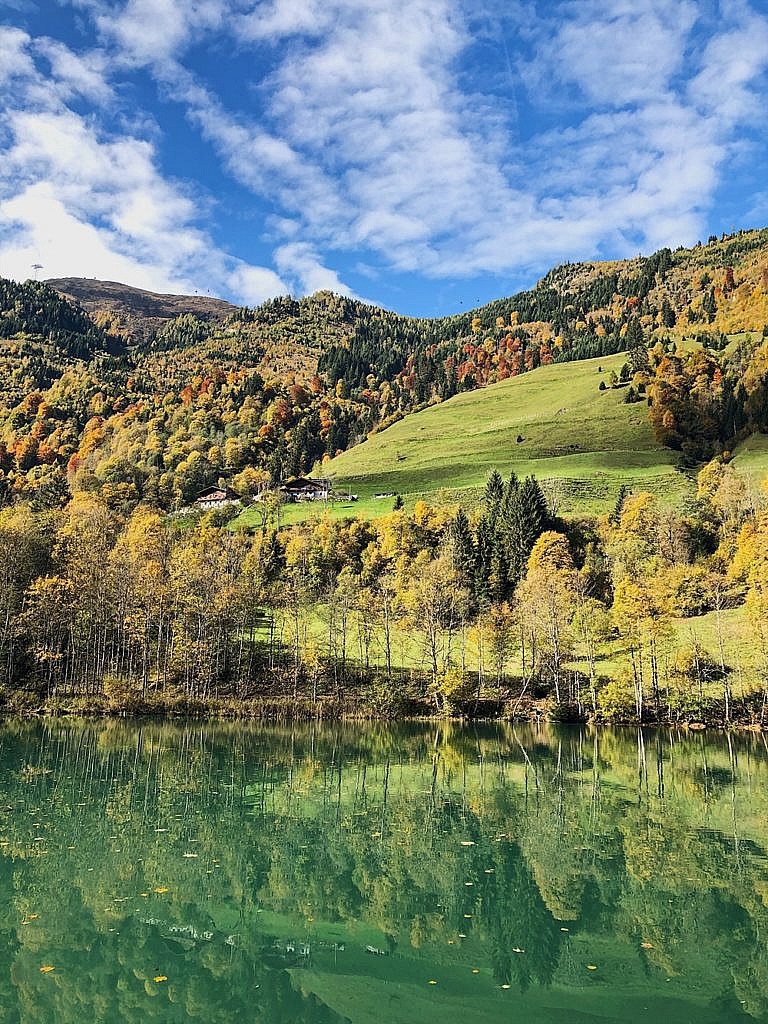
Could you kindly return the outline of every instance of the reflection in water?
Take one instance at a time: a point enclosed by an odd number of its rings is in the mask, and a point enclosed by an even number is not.
[[[640,1021],[709,1022],[768,1020],[768,752],[761,736],[705,737],[675,733],[494,726],[483,730],[425,726],[248,728],[236,726],[34,723],[10,720],[0,725],[0,1022],[270,1022],[431,1022],[448,1013],[468,1022]]]

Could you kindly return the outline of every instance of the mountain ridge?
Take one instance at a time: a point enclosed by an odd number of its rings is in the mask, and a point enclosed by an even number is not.
[[[431,319],[408,317],[326,291],[298,299],[284,295],[250,310],[211,297],[170,295],[92,279],[58,278],[51,283],[0,281],[0,501],[25,497],[55,506],[76,489],[96,490],[116,508],[147,500],[164,508],[185,506],[202,487],[250,474],[239,487],[303,474],[416,412],[456,396],[548,366],[627,353],[626,363],[593,387],[624,388],[628,414],[633,403],[648,416],[658,443],[679,453],[689,467],[768,425],[768,306],[768,229],[742,231],[687,249],[680,247],[625,261],[570,263],[554,268],[531,289],[452,316]],[[526,427],[504,441],[522,454]]]
[[[180,315],[191,314],[204,322],[221,323],[237,311],[237,306],[218,297],[156,292],[118,282],[98,279],[68,277],[47,279],[44,283],[63,296],[78,304],[94,317],[105,321],[109,318],[111,328],[125,334],[131,341],[147,341],[167,323]]]

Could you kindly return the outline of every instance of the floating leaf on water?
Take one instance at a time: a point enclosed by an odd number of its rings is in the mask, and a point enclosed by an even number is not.
[[[560,930],[561,932],[565,932],[565,933],[569,932],[569,928],[565,927],[561,927]]]
[[[472,886],[475,884],[471,881],[467,881],[466,883],[465,881],[465,886]]]
[[[525,950],[521,948],[517,947],[513,947],[512,951],[517,954],[521,954],[525,952]]]
[[[157,886],[159,887],[155,887],[154,892],[159,894],[163,894],[169,892],[169,891],[168,887],[162,886]]]
[[[471,919],[472,915],[470,914],[465,914],[463,915],[465,919]]]
[[[141,897],[145,897],[145,898],[149,896],[149,893],[147,892],[141,892],[140,895]]]
[[[196,853],[189,852],[185,852],[182,857],[192,859],[199,857]]]
[[[162,983],[167,981],[168,980],[167,976],[163,975],[158,975],[153,978],[155,983]]]
[[[436,985],[438,984],[437,980],[433,979],[430,979],[428,983],[431,985]]]
[[[55,967],[51,965],[45,965],[40,967],[40,973],[47,974],[54,971]]]
[[[464,847],[470,847],[476,845],[474,841],[468,840],[465,840],[461,841],[460,845]]]
[[[646,949],[653,949],[654,947],[652,943],[648,942],[642,942],[641,944],[641,948]]]
[[[478,968],[473,968],[472,971],[473,974],[479,974],[480,972]]]
[[[509,985],[511,984],[505,983],[501,985],[501,988],[507,990],[512,986]]]
[[[587,965],[587,970],[591,971],[595,971],[598,969],[596,965],[590,965]]]
[[[459,933],[458,937],[464,939],[462,938],[466,938],[466,934],[464,933]]]

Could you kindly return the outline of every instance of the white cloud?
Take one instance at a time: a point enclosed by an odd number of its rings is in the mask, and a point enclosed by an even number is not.
[[[268,298],[289,293],[290,289],[280,277],[271,269],[254,266],[244,263],[235,266],[228,277],[230,293],[238,297],[245,305],[256,305]]]
[[[355,298],[360,298],[341,281],[337,273],[323,265],[316,253],[308,243],[289,243],[278,248],[275,252],[275,258],[278,269],[288,278],[296,282],[299,293],[308,294],[322,290],[328,290]]]
[[[192,283],[181,277],[175,277],[168,267],[137,261],[134,256],[120,253],[109,234],[73,214],[56,195],[50,182],[39,182],[29,186],[12,198],[0,204],[0,274],[22,280],[31,276],[33,264],[42,264],[45,277],[79,276],[118,281],[151,290],[175,292],[190,288]]]
[[[491,29],[479,27],[484,7],[459,0],[236,0],[76,0],[91,11],[101,49],[78,55],[48,40],[35,44],[52,66],[48,80],[30,68],[30,42],[23,33],[0,38],[0,65],[28,82],[30,101],[7,121],[16,135],[9,164],[20,188],[44,182],[77,221],[91,224],[111,251],[192,281],[210,264],[211,274],[244,297],[287,283],[296,291],[327,287],[350,293],[331,266],[336,253],[434,277],[535,271],[560,258],[619,254],[697,239],[729,163],[746,151],[748,130],[766,123],[759,84],[768,66],[768,20],[744,0],[720,0],[704,5],[688,0],[591,0],[492,6]],[[161,175],[155,147],[137,136],[113,137],[59,104],[75,93],[98,105],[115,101],[108,73],[141,66],[156,78],[165,99],[176,98],[229,174],[271,206],[265,223],[274,239],[276,271],[239,264],[215,248],[199,226],[194,193]],[[191,68],[191,50],[202,43],[209,48],[236,48],[238,74],[251,57],[250,81],[243,81],[238,108],[229,109]],[[482,34],[484,61],[497,45],[501,67],[527,95],[522,127],[503,107],[499,91],[477,92],[493,79],[472,47]]]
[[[59,93],[62,99],[67,99],[73,96],[80,96],[100,104],[108,103],[113,97],[113,91],[107,80],[106,58],[99,51],[93,51],[83,56],[75,54],[72,50],[56,40],[44,38],[35,41],[35,49],[49,61],[51,78],[59,85]]]
[[[690,32],[697,19],[697,6],[689,0],[605,0],[580,0],[578,4],[559,5],[552,20],[552,33],[543,34],[537,58],[550,75],[553,71],[561,81],[576,84],[593,103],[616,107],[652,100],[666,93],[672,78],[683,69],[688,59],[687,46]]]
[[[43,263],[45,276],[105,277],[156,290],[218,290],[244,302],[255,302],[288,289],[273,270],[250,265],[220,250],[197,224],[198,199],[186,188],[160,174],[154,143],[129,135],[114,135],[100,127],[97,120],[74,111],[64,102],[76,94],[101,104],[112,100],[113,94],[105,75],[105,57],[98,51],[80,57],[58,42],[45,39],[33,41],[23,33],[0,29],[0,51],[9,58],[2,66],[16,83],[1,96],[7,142],[0,166],[0,273],[22,279],[30,275],[32,264]],[[39,54],[50,64],[50,75],[38,69],[33,55]]]
[[[27,33],[12,27],[0,26],[0,86],[15,78],[34,74],[34,64],[28,52],[30,38]]]
[[[103,3],[90,1],[90,5],[94,12],[96,23],[106,39],[113,41],[127,61],[140,65],[166,62],[198,32],[215,30],[221,26],[228,4],[222,0],[130,0],[121,8],[104,9]]]
[[[522,141],[511,134],[501,112],[485,98],[464,94],[459,71],[471,38],[467,19],[451,0],[308,0],[303,3],[272,0],[232,19],[239,37],[275,46],[276,68],[259,82],[270,120],[227,112],[178,65],[174,72],[192,116],[220,151],[230,172],[255,192],[272,199],[315,254],[332,251],[373,252],[397,270],[439,276],[512,271],[540,267],[557,258],[631,251],[694,239],[701,231],[724,164],[735,151],[739,125],[752,105],[749,85],[767,64],[766,21],[743,6],[730,9],[726,26],[707,23],[708,46],[701,45],[700,5],[676,0],[615,0],[610,6],[596,0],[550,5],[520,33],[533,39],[531,51],[514,55],[528,85],[541,91],[532,101],[566,110],[553,127]],[[731,97],[718,97],[713,67]],[[281,261],[306,249],[285,246]]]

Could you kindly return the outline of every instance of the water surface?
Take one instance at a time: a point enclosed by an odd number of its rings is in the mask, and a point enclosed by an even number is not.
[[[6,721],[0,723],[0,1023],[55,1024],[198,1021],[285,1024],[484,1022],[727,1022],[768,1020],[768,752],[762,737],[499,726],[485,729],[419,726],[251,728],[232,726]]]

